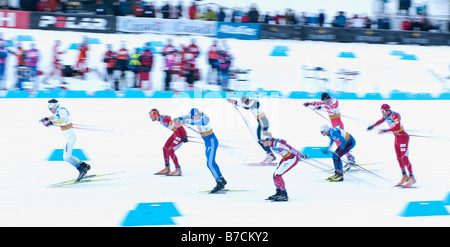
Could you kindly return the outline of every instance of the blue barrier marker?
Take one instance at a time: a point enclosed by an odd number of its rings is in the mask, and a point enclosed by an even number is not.
[[[63,149],[55,149],[51,154],[47,160],[50,161],[64,161],[63,156]],[[84,154],[83,150],[79,149],[73,149],[72,154],[74,156],[84,161],[89,160],[87,156]]]
[[[146,98],[146,95],[140,90],[127,90],[125,93],[124,98]]]
[[[285,46],[275,46],[270,55],[271,56],[288,56],[288,54],[286,52],[290,50]]]
[[[328,154],[323,153],[321,150],[327,147],[306,147],[300,152],[302,153],[309,156],[311,158],[330,158],[332,157]]]
[[[16,41],[34,41],[33,37],[29,35],[18,35],[16,39]]]
[[[121,224],[121,226],[140,226],[163,225],[173,225],[177,224],[172,220],[172,217],[177,217],[182,216],[178,210],[173,202],[154,202],[152,203],[139,203],[135,210],[130,210],[125,218]]]
[[[409,202],[406,207],[400,215],[400,216],[407,217],[429,216],[441,216],[450,215],[445,206],[443,201],[418,201],[416,202]]]
[[[446,197],[443,201],[444,205],[450,206],[450,192],[449,192]]]
[[[345,58],[356,58],[355,54],[352,52],[341,52],[338,56],[338,57]]]
[[[399,58],[402,60],[418,60],[416,56],[412,54],[404,54]]]
[[[8,91],[8,92],[5,97],[6,98],[29,98],[29,93],[26,91],[22,91],[22,90],[20,91]]]
[[[96,91],[93,96],[95,98],[117,98],[117,95],[115,91],[105,90],[103,91]]]
[[[404,52],[403,54],[403,51],[398,50],[394,50],[392,51],[391,51],[390,55],[399,56],[403,56]]]

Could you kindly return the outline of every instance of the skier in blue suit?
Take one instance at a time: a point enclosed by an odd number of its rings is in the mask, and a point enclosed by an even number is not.
[[[205,149],[205,153],[207,160],[207,166],[211,172],[216,182],[216,186],[212,189],[210,193],[215,193],[220,190],[224,189],[227,182],[223,177],[219,167],[215,160],[217,149],[219,144],[218,140],[213,131],[210,125],[210,120],[208,116],[196,108],[191,108],[190,114],[179,117],[173,120],[181,124],[190,125],[197,127],[198,131],[202,137],[204,141],[206,150]]]

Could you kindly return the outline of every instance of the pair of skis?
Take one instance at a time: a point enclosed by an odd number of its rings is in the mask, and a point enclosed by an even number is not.
[[[99,174],[85,175],[81,180],[77,181],[77,179],[73,179],[53,184],[48,186],[48,187],[52,188],[65,186],[78,184],[83,183],[95,182],[102,181],[115,180],[120,178],[122,177],[110,177],[113,175],[118,175],[124,173],[124,171],[119,171],[121,172],[116,172],[101,174]]]

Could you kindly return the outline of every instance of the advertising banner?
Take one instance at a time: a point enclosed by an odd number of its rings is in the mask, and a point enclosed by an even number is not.
[[[279,25],[265,24],[261,24],[261,31],[260,38],[263,39],[300,39],[301,35],[301,26],[295,25]]]
[[[83,32],[113,33],[116,31],[115,28],[116,24],[115,20],[115,16],[105,16],[85,14],[79,14],[73,13],[71,14],[61,13],[32,12],[31,13],[31,20],[30,27],[31,29],[54,30],[78,31]]]
[[[222,22],[218,22],[217,27],[217,37],[220,38],[233,38],[247,40],[256,40],[260,38],[260,36],[261,24],[251,23],[242,23]]]
[[[129,17],[117,17],[117,31],[121,32],[144,33],[176,34],[188,34],[192,35],[215,36],[216,34],[216,30],[217,22],[196,20],[176,19],[145,18]]]
[[[25,29],[29,29],[30,25],[30,12],[24,11],[18,11],[0,10],[0,27],[3,28],[12,28]]]

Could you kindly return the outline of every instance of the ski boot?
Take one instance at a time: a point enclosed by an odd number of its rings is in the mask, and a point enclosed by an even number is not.
[[[227,182],[222,176],[217,180],[216,181],[216,185],[210,192],[210,194],[212,194],[224,189],[226,184],[227,184]]]
[[[415,185],[416,181],[413,175],[410,175],[407,180],[406,182],[407,183],[402,186],[404,188],[410,188],[414,183]]]
[[[154,174],[155,175],[168,175],[170,172],[170,168],[167,164],[164,169],[161,170]]]
[[[77,179],[76,178],[76,182],[78,182],[83,179],[83,178],[86,174],[88,170],[90,170],[91,166],[84,162],[81,162],[81,163],[77,169],[79,171],[79,175]]]
[[[281,189],[277,188],[276,191],[277,192],[273,195],[269,196],[266,200],[273,200],[277,197],[281,195]]]
[[[274,197],[273,197],[272,201],[288,201],[288,196],[286,190],[280,190],[280,194]]]
[[[180,167],[178,167],[174,170],[176,171],[170,172],[166,175],[168,176],[181,176],[182,174]]]
[[[346,171],[350,170],[351,167],[356,165],[354,156],[350,155],[348,157],[348,161],[345,165],[344,163],[343,169]]]
[[[409,178],[408,177],[406,174],[406,172],[404,173],[402,173],[402,178],[400,182],[396,185],[394,185],[400,187],[402,186],[407,182]]]
[[[342,171],[335,171],[335,174],[332,176],[326,179],[329,181],[332,182],[340,182],[344,180],[343,173]]]

